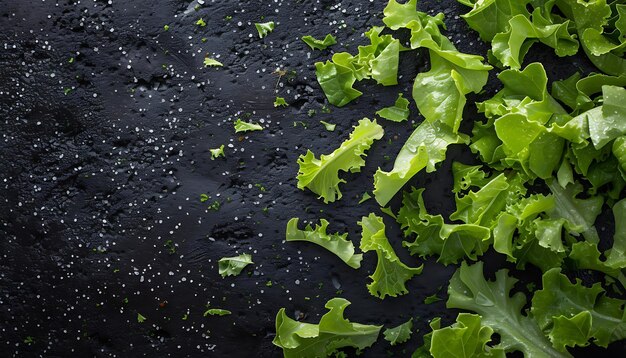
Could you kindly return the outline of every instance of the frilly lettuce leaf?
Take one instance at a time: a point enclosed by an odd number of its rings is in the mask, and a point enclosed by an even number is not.
[[[601,212],[604,199],[599,196],[584,199],[576,198],[582,191],[582,186],[578,184],[569,185],[565,188],[561,187],[556,180],[548,180],[547,184],[551,191],[554,197],[556,206],[549,213],[550,217],[555,218],[561,218],[565,220],[564,225],[569,232],[575,234],[582,234],[588,241],[597,243],[599,240],[594,224],[597,217]]]
[[[362,254],[355,254],[355,249],[353,243],[347,239],[348,233],[342,234],[337,233],[329,235],[326,231],[329,223],[326,219],[320,219],[320,224],[315,226],[314,229],[311,225],[307,225],[304,230],[298,229],[298,218],[291,218],[287,224],[286,233],[286,241],[305,241],[313,243],[323,247],[333,253],[352,268],[359,269],[362,258]]]
[[[565,351],[566,347],[583,346],[589,345],[588,339],[591,334],[592,317],[589,311],[583,311],[571,317],[567,317],[563,315],[553,317],[553,327],[549,335],[549,337],[555,348],[561,351]]]
[[[383,331],[384,339],[388,341],[392,346],[403,343],[409,340],[413,332],[412,330],[413,326],[413,319],[411,318],[406,322],[399,325],[395,327],[386,329]]]
[[[385,86],[397,84],[397,76],[399,61],[399,53],[402,48],[398,40],[389,35],[380,35],[384,27],[372,27],[365,35],[370,41],[370,45],[359,46],[357,56],[345,52],[333,54],[332,61],[320,62],[315,63],[317,79],[330,103],[340,108],[361,95],[361,92],[353,88],[355,81],[360,81],[366,79],[372,79]]]
[[[458,162],[453,162],[452,167],[452,171],[454,180],[452,192],[456,194],[468,190],[472,187],[482,187],[488,183],[492,178],[488,178],[488,174],[481,170],[482,166],[481,165],[473,166],[468,165]]]
[[[378,169],[374,176],[374,184],[375,188],[374,193],[376,201],[382,206],[385,206],[406,183],[416,174],[420,171],[425,168],[427,172],[432,172],[436,170],[435,165],[445,160],[446,148],[451,144],[467,143],[467,136],[453,133],[450,128],[437,122],[433,123],[424,120],[415,130],[407,140],[395,160],[393,169],[388,172]]]
[[[382,127],[376,123],[376,120],[370,120],[364,117],[354,128],[349,139],[343,142],[340,147],[328,155],[323,155],[318,159],[311,151],[307,151],[306,155],[301,155],[298,160],[299,170],[297,177],[299,189],[307,188],[319,195],[323,199],[325,203],[332,202],[342,197],[339,187],[339,183],[345,183],[345,180],[338,178],[339,171],[350,172],[354,173],[359,172],[361,167],[366,164],[363,157],[374,141],[382,138],[384,131]]]
[[[388,120],[396,122],[402,122],[407,120],[409,116],[410,112],[409,107],[409,101],[403,97],[403,93],[400,93],[393,106],[386,107],[376,112],[376,115]]]
[[[287,316],[284,307],[280,309],[276,317],[276,336],[273,341],[274,345],[281,347],[285,358],[308,358],[327,357],[345,347],[353,347],[360,351],[372,345],[377,339],[382,326],[367,325],[351,322],[344,318],[344,312],[350,302],[342,298],[333,298],[327,302],[325,306],[330,311],[322,316],[319,324],[312,324],[295,321]]]
[[[517,280],[508,276],[508,270],[501,270],[496,273],[496,280],[492,282],[485,279],[483,275],[483,266],[482,261],[470,267],[464,261],[461,266],[451,278],[448,293],[447,307],[477,312],[482,318],[482,325],[490,328],[496,333],[500,335],[500,344],[496,347],[502,349],[506,352],[520,351],[527,357],[571,357],[568,353],[555,350],[536,322],[529,316],[525,316],[521,312],[526,302],[524,294],[519,292],[510,297],[510,292]]]
[[[573,285],[565,275],[561,274],[559,267],[550,270],[543,275],[543,288],[535,292],[532,301],[531,312],[543,330],[550,332],[551,340],[563,349],[565,345],[571,345],[578,344],[580,337],[570,337],[564,336],[568,331],[561,327],[565,322],[559,317],[563,316],[571,320],[565,324],[570,326],[575,325],[582,332],[588,332],[587,340],[593,338],[595,344],[605,347],[612,342],[626,338],[626,317],[624,313],[624,305],[625,301],[607,297],[603,288],[597,283],[590,287],[584,287],[579,279]],[[588,318],[581,317],[576,320],[572,319],[585,311],[592,317]],[[591,322],[591,329],[586,329]]]
[[[569,258],[575,263],[575,267],[579,269],[587,269],[601,272],[618,280],[622,285],[626,287],[626,277],[619,266],[620,266],[622,258],[618,261],[605,261],[601,260],[601,254],[596,243],[583,241],[574,243],[569,254]]]
[[[454,357],[463,358],[468,357],[483,358],[492,357],[505,358],[506,356],[502,349],[495,349],[488,345],[494,332],[492,328],[482,325],[481,320],[481,316],[467,313],[460,313],[457,317],[456,322],[450,326],[442,328],[433,328],[429,350],[433,358],[450,358]]]
[[[302,41],[306,43],[312,50],[324,50],[328,47],[333,45],[337,43],[336,38],[331,34],[327,34],[323,40],[317,39],[312,36],[308,35],[301,37]]]
[[[417,236],[414,242],[403,241],[403,246],[407,247],[413,255],[417,254],[423,257],[437,255],[437,260],[445,265],[457,262],[466,257],[475,260],[486,251],[490,242],[490,232],[489,228],[471,224],[446,224],[441,215],[429,215],[425,207],[422,195],[424,189],[414,189],[410,192],[405,193],[403,197],[403,204],[397,216],[397,220],[407,236],[416,234]]]
[[[373,281],[366,286],[371,294],[379,298],[384,299],[386,295],[394,297],[408,293],[404,283],[414,276],[420,274],[424,265],[415,268],[407,266],[400,261],[385,234],[385,226],[381,218],[372,213],[369,216],[365,217],[358,223],[362,228],[362,236],[360,245],[360,249],[364,252],[375,251],[378,258],[377,265],[374,273],[370,277]]]
[[[593,64],[603,72],[607,74],[619,76],[626,73],[626,60],[619,54],[611,52],[600,54],[595,46],[598,46],[599,37],[604,31],[604,27],[608,25],[608,21],[611,16],[612,9],[606,0],[573,1],[565,0],[556,0],[556,4],[560,11],[574,23],[583,49]]]

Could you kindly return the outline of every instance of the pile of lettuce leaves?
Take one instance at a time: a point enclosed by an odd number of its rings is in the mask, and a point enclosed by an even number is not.
[[[626,47],[626,0],[457,0],[472,9],[461,17],[492,47],[487,56],[461,53],[445,35],[444,14],[430,15],[417,10],[417,0],[401,3],[391,0],[384,9],[383,26],[374,27],[364,34],[371,44],[358,47],[358,53],[336,52],[328,62],[315,64],[317,79],[330,104],[343,107],[363,94],[355,86],[361,80],[373,80],[384,86],[397,85],[399,57],[428,53],[430,70],[418,74],[414,81],[412,98],[423,119],[396,156],[393,168],[379,169],[373,177],[375,199],[383,212],[395,220],[405,234],[404,248],[419,258],[433,257],[443,265],[460,265],[449,281],[447,307],[463,311],[449,327],[435,317],[413,357],[505,357],[508,352],[521,352],[526,357],[570,357],[569,347],[593,345],[604,347],[626,337],[626,318],[624,297],[626,258]],[[303,241],[323,247],[358,271],[363,253],[376,252],[378,262],[366,288],[376,298],[409,294],[405,283],[422,273],[423,265],[408,265],[399,259],[386,236],[384,218],[373,213],[357,221],[362,230],[359,248],[344,234],[326,232],[331,223],[321,218],[321,225],[298,228],[298,218],[291,219],[286,231],[287,242]],[[325,304],[329,311],[318,324],[295,321],[281,309],[277,317],[274,344],[282,349],[285,357],[343,356],[342,347],[362,351],[377,341],[382,326],[353,323],[343,316],[349,301],[336,297]],[[365,118],[355,127],[350,137],[330,154],[317,157],[311,150],[299,158],[298,188],[311,191],[328,203],[341,199],[342,172],[359,172],[373,142],[384,137],[383,125]],[[455,162],[452,166],[456,211],[447,217],[429,212],[423,194],[426,189],[405,187],[418,172],[434,172],[445,159],[449,145],[465,145],[482,164],[472,165]],[[598,71],[550,82],[543,64],[523,62],[529,51],[545,51],[549,47],[559,56],[571,56],[583,51]],[[505,268],[497,272],[493,281],[485,278],[481,256],[492,249],[521,270],[532,264],[542,272],[541,286],[527,294],[514,287],[517,281]],[[501,89],[492,98],[473,104],[484,119],[474,123],[470,134],[460,131],[467,94],[482,92],[491,71],[497,71]],[[596,221],[603,211],[614,215],[613,241],[602,247]],[[410,339],[412,323],[409,319],[404,325],[384,330],[384,338],[394,345]],[[570,270],[593,270],[598,281],[591,284],[571,279]],[[391,112],[403,113],[398,120],[406,120],[406,106],[400,99]],[[395,210],[386,205],[402,192],[402,205]],[[410,32],[410,40],[403,45],[395,36],[398,31]]]

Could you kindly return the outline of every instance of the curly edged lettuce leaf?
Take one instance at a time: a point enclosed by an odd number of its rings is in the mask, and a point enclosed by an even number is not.
[[[486,358],[489,357],[506,358],[505,352],[499,348],[494,348],[488,344],[492,339],[493,329],[482,324],[481,316],[473,314],[461,313],[456,317],[456,322],[449,326],[441,328],[439,326],[439,320],[431,324],[432,331],[430,334],[430,345],[428,349],[433,358],[464,357]]]
[[[362,228],[362,236],[360,245],[360,249],[364,252],[375,251],[378,257],[377,264],[375,271],[369,278],[373,281],[367,285],[368,291],[374,296],[383,299],[387,296],[394,297],[408,293],[405,283],[414,276],[422,273],[423,265],[416,267],[409,267],[400,261],[388,240],[385,233],[385,225],[382,218],[372,213],[369,216],[365,217],[358,223]]]
[[[466,257],[475,260],[486,251],[490,243],[491,231],[487,228],[482,226],[470,224],[446,224],[441,215],[430,215],[426,210],[422,196],[424,189],[415,189],[404,194],[402,206],[398,212],[397,219],[407,237],[416,234],[414,242],[403,241],[403,246],[407,247],[412,255],[418,255],[424,257],[436,255],[438,261],[445,265],[455,263]]]
[[[376,201],[382,206],[385,206],[406,183],[421,170],[425,168],[427,172],[432,172],[436,170],[436,164],[445,160],[447,147],[452,144],[468,143],[467,135],[453,133],[450,128],[437,122],[431,123],[427,121],[423,121],[414,131],[404,144],[396,158],[393,168],[388,172],[378,169],[374,176],[374,184],[375,188],[374,193]]]
[[[316,244],[326,249],[334,254],[349,266],[355,269],[360,268],[360,264],[362,260],[362,254],[355,254],[355,249],[353,243],[347,239],[348,233],[341,234],[337,233],[331,234],[326,233],[329,223],[326,219],[321,219],[319,224],[313,228],[310,224],[306,226],[304,230],[298,229],[298,218],[291,218],[287,224],[286,231],[286,241],[304,241]]]
[[[601,212],[604,201],[602,197],[598,196],[582,199],[576,197],[583,191],[582,185],[578,184],[569,185],[565,188],[561,187],[555,180],[550,180],[546,182],[555,199],[555,206],[549,213],[552,218],[559,218],[563,219],[565,228],[572,234],[582,234],[587,241],[596,243],[600,240],[594,225],[597,217]]]
[[[297,177],[298,182],[297,185],[299,189],[307,188],[318,195],[326,203],[341,199],[342,195],[338,184],[346,182],[339,177],[339,171],[350,172],[354,173],[359,172],[361,167],[365,165],[365,161],[363,157],[374,141],[382,138],[384,131],[382,127],[376,123],[376,120],[370,120],[364,117],[354,128],[349,139],[343,142],[339,148],[327,155],[321,155],[319,160],[309,149],[305,155],[301,155],[298,160],[299,170]]]
[[[417,11],[417,0],[412,0],[400,5],[396,0],[390,0],[384,11],[384,17],[383,22],[392,29],[408,28],[411,32],[411,49],[427,48],[429,52],[431,67],[430,71],[418,74],[413,87],[413,97],[419,110],[428,122],[439,121],[451,128],[455,134],[458,130],[466,100],[465,96],[470,92],[479,93],[487,82],[488,71],[493,68],[483,63],[483,57],[476,55],[472,55],[459,52],[449,39],[441,33],[440,28],[444,26],[442,13],[433,16]]]
[[[623,25],[617,21],[612,24],[609,20],[615,15],[613,11],[621,11],[623,14],[623,8],[613,7],[605,0],[574,1],[560,0],[556,0],[556,4],[558,8],[567,18],[571,19],[574,24],[583,49],[593,64],[603,72],[607,74],[618,76],[626,73],[626,60],[623,56],[623,37],[617,40],[622,43],[614,43],[609,37],[605,36],[605,29],[619,30]]]
[[[524,57],[534,43],[540,42],[554,49],[558,56],[569,56],[577,53],[579,45],[569,20],[556,16],[552,12],[554,1],[546,1],[538,2],[527,0],[518,1],[504,0],[495,0],[470,2],[459,0],[460,2],[473,7],[469,13],[462,16],[471,28],[477,31],[482,39],[488,42],[493,42],[490,57],[493,56],[492,63],[517,69],[521,67]]]
[[[624,312],[625,301],[607,297],[603,288],[597,283],[590,287],[584,287],[579,279],[573,284],[566,276],[561,273],[559,268],[555,268],[543,274],[543,288],[535,292],[532,301],[531,312],[543,330],[549,333],[550,339],[557,348],[565,352],[565,346],[586,345],[588,340],[593,339],[594,343],[600,346],[605,347],[612,342],[626,338],[626,316]]]
[[[330,311],[322,316],[319,324],[314,324],[299,322],[287,316],[284,307],[280,309],[276,317],[276,336],[273,340],[273,344],[283,349],[284,358],[309,358],[326,357],[336,353],[340,348],[353,347],[360,351],[372,345],[377,339],[382,326],[368,325],[353,323],[344,318],[344,310],[351,304],[348,300],[341,298],[333,298],[327,302],[325,306]]]
[[[554,348],[537,323],[532,317],[521,314],[526,298],[523,293],[519,292],[510,297],[510,292],[517,280],[508,276],[508,270],[501,270],[496,273],[496,281],[489,281],[484,278],[482,261],[469,267],[464,261],[461,266],[451,278],[448,293],[447,307],[477,312],[482,318],[482,325],[490,328],[496,333],[500,335],[500,342],[497,347],[507,352],[520,351],[527,357],[552,357],[556,358],[571,357],[567,352],[560,352]]]
[[[396,85],[399,60],[399,52],[403,49],[398,40],[389,35],[380,35],[384,27],[375,26],[364,34],[370,41],[370,45],[359,46],[357,55],[352,55],[346,52],[337,53],[332,56],[332,61],[316,62],[316,76],[319,83],[330,103],[341,108],[363,94],[359,91],[353,88],[355,82],[367,79],[372,79],[385,86]]]

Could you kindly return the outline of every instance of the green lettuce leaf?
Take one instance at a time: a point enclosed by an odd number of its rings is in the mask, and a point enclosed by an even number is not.
[[[374,184],[375,188],[374,193],[376,201],[382,206],[385,206],[406,183],[415,175],[420,171],[425,168],[427,172],[432,172],[436,170],[435,165],[445,160],[446,148],[451,144],[467,143],[467,136],[453,133],[451,129],[437,122],[431,123],[427,121],[423,121],[414,131],[405,143],[396,158],[393,169],[388,172],[383,171],[379,168],[374,176]]]
[[[224,148],[226,147],[222,144],[219,148],[211,149],[209,149],[209,150],[211,154],[211,160],[217,159],[219,157],[225,157]]]
[[[216,308],[210,308],[206,310],[203,315],[204,317],[217,315],[218,316],[223,316],[232,314],[232,312],[228,310]]]
[[[409,105],[409,101],[403,97],[403,93],[400,93],[394,105],[389,107],[386,107],[376,112],[376,115],[388,120],[396,122],[400,122],[405,121],[408,119],[410,112],[408,107]]]
[[[588,340],[591,335],[592,319],[592,314],[588,311],[583,311],[571,317],[562,316],[553,316],[553,327],[549,335],[549,337],[555,348],[561,351],[565,351],[567,347],[582,346],[586,346],[589,344]]]
[[[305,241],[313,243],[323,247],[337,256],[349,266],[356,269],[359,268],[362,258],[362,254],[355,254],[355,249],[353,243],[347,239],[348,234],[327,234],[326,230],[329,223],[326,219],[321,219],[319,224],[314,229],[311,225],[307,225],[304,230],[298,230],[298,218],[291,218],[287,224],[286,233],[286,241]]]
[[[328,47],[333,45],[337,43],[336,38],[331,34],[327,34],[323,40],[317,39],[312,36],[308,35],[301,37],[302,41],[306,43],[312,50],[324,50]]]
[[[403,343],[409,340],[413,332],[412,329],[413,325],[412,318],[406,322],[399,325],[395,327],[386,329],[383,331],[384,339],[389,342],[392,346]]]
[[[492,44],[492,52],[495,58],[505,66],[515,69],[520,69],[525,55],[534,42],[538,40],[545,44],[554,48],[557,55],[561,57],[575,55],[578,51],[579,44],[574,35],[569,33],[568,29],[569,25],[568,21],[558,24],[553,24],[540,17],[534,16],[532,23],[526,15],[519,14],[510,19],[507,31],[501,32],[494,36]]]
[[[602,207],[604,201],[602,197],[598,196],[582,199],[576,198],[582,191],[582,185],[579,184],[569,185],[565,188],[561,187],[556,180],[551,180],[546,182],[554,197],[556,206],[549,213],[550,217],[558,219],[558,218],[565,219],[564,226],[569,232],[575,234],[582,234],[588,241],[597,243],[599,239],[597,232],[594,226],[597,216],[601,213]]]
[[[578,269],[586,269],[598,271],[617,279],[626,288],[626,277],[619,266],[623,263],[623,258],[619,256],[618,260],[607,261],[601,260],[601,254],[596,243],[586,242],[577,242],[572,245],[569,257],[575,264]]]
[[[354,56],[345,52],[333,54],[332,61],[315,63],[317,80],[325,94],[331,104],[340,107],[345,105],[361,95],[361,92],[353,88],[355,81],[360,81],[366,79],[372,79],[385,86],[396,85],[400,50],[403,49],[398,40],[389,35],[379,35],[385,27],[372,27],[365,35],[370,41],[370,45],[358,46],[358,54]]]
[[[372,213],[369,216],[365,217],[358,223],[362,228],[362,236],[360,245],[360,249],[364,252],[375,251],[378,258],[377,265],[374,273],[370,277],[373,281],[366,286],[371,294],[379,298],[384,299],[386,295],[394,297],[408,293],[405,283],[414,276],[420,274],[424,265],[415,268],[407,266],[400,261],[385,234],[385,227],[382,218]]]
[[[237,256],[231,257],[227,257],[221,258],[218,262],[219,273],[222,277],[239,275],[244,268],[248,265],[253,263],[251,255],[247,254],[242,254]]]
[[[462,16],[471,28],[479,33],[481,39],[487,42],[492,42],[495,36],[499,33],[506,32],[509,27],[509,22],[515,15],[528,15],[527,6],[532,0],[517,0],[519,1],[503,0],[469,1],[468,2],[457,0],[460,2],[473,7],[470,12]]]
[[[397,216],[397,220],[407,236],[416,234],[417,236],[414,242],[403,241],[403,246],[407,247],[412,255],[419,255],[423,257],[437,255],[437,261],[445,265],[457,262],[466,257],[475,260],[486,251],[489,245],[491,233],[489,228],[470,224],[445,224],[442,215],[429,215],[424,204],[422,194],[425,189],[413,190],[404,194],[402,206]]]
[[[273,341],[274,345],[281,347],[285,358],[313,358],[330,356],[339,349],[347,347],[353,347],[360,351],[372,345],[377,339],[382,326],[367,325],[351,322],[344,318],[344,312],[350,302],[342,298],[333,298],[327,302],[325,306],[330,311],[322,316],[319,324],[301,323],[290,318],[286,315],[284,307],[280,309],[276,317],[276,336]]]
[[[577,280],[573,285],[566,276],[560,273],[560,269],[554,268],[543,275],[543,288],[535,292],[532,301],[531,312],[543,330],[550,331],[556,328],[557,324],[554,319],[561,316],[572,318],[583,312],[588,312],[591,316],[590,320],[591,326],[587,340],[594,337],[594,343],[605,348],[609,343],[626,338],[626,317],[624,313],[624,301],[607,297],[599,282],[590,287],[583,286],[581,281]],[[582,317],[575,321],[568,322],[569,326],[575,323],[580,324],[579,329],[585,331],[586,320]],[[552,341],[566,340],[567,344],[576,343],[567,341],[567,337],[557,336],[559,332],[551,334]],[[559,342],[560,347],[564,345]]]
[[[526,357],[572,357],[567,353],[555,350],[548,339],[537,324],[531,317],[523,315],[521,311],[526,302],[524,294],[519,292],[510,297],[510,292],[517,280],[508,276],[508,270],[501,270],[496,273],[496,279],[493,283],[484,279],[483,272],[483,266],[482,261],[470,267],[464,262],[450,280],[448,295],[447,307],[472,311],[478,313],[482,318],[482,325],[489,327],[496,333],[500,335],[500,344],[497,346],[506,352],[519,351],[523,352]]]
[[[505,358],[506,356],[502,349],[495,349],[487,345],[491,341],[491,337],[494,332],[492,328],[481,325],[481,316],[467,313],[460,313],[457,317],[456,322],[450,326],[437,329],[433,329],[429,351],[434,358],[470,358],[468,357],[481,358],[494,357]]]
[[[468,165],[458,162],[453,162],[452,167],[452,171],[454,180],[452,192],[456,194],[468,190],[472,187],[482,187],[488,183],[492,178],[488,178],[488,174],[483,171],[481,165],[473,166]]]
[[[626,89],[614,86],[603,86],[602,89],[603,96],[602,115],[588,117],[589,130],[591,139],[596,149],[600,149],[614,139],[626,134],[626,107]]]
[[[606,265],[610,267],[622,269],[626,267],[626,199],[623,199],[613,206],[613,211],[615,226],[615,234],[613,238],[613,245],[607,256]]]
[[[269,22],[261,23],[255,23],[255,27],[257,30],[258,34],[260,38],[264,38],[265,37],[274,30],[276,24],[272,21]]]
[[[343,142],[340,147],[328,155],[321,155],[319,159],[310,151],[307,151],[306,155],[301,155],[298,160],[299,170],[297,177],[299,189],[307,188],[318,195],[323,198],[325,203],[332,202],[342,197],[339,187],[339,183],[345,183],[345,180],[340,179],[338,175],[340,171],[356,173],[360,171],[360,169],[365,163],[363,157],[374,141],[382,138],[384,131],[382,127],[376,123],[376,120],[370,120],[364,117],[354,128],[349,139]]]
[[[251,123],[245,122],[238,118],[234,123],[235,133],[245,132],[252,131],[259,131],[264,129],[261,125],[255,123]]]
[[[317,80],[329,101],[332,104],[339,107],[343,106],[362,95],[363,93],[353,88],[356,78],[355,74],[353,69],[328,61],[325,63],[319,62],[315,63]]]
[[[603,72],[607,74],[618,76],[626,73],[626,59],[619,55],[612,52],[599,55],[594,55],[594,47],[599,40],[597,35],[603,33],[606,26],[611,15],[611,8],[606,0],[573,1],[565,0],[556,0],[556,4],[561,12],[568,18],[574,22],[583,49],[593,64]]]

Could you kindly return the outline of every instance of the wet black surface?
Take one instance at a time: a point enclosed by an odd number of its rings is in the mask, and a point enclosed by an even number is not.
[[[326,154],[346,138],[353,124],[394,101],[400,90],[409,98],[412,78],[427,67],[426,56],[404,56],[401,63],[401,86],[383,88],[370,83],[357,84],[365,95],[345,108],[325,110],[325,98],[315,80],[313,62],[330,58],[331,50],[312,52],[298,37],[309,34],[319,37],[332,32],[339,41],[332,51],[355,51],[368,27],[380,24],[385,1],[254,1],[205,0],[205,5],[178,0],[132,1],[109,0],[41,1],[0,0],[0,116],[1,120],[0,209],[0,356],[86,357],[175,356],[280,356],[280,350],[272,346],[275,313],[284,306],[291,317],[301,313],[305,320],[317,322],[327,300],[337,295],[353,301],[346,316],[355,322],[396,325],[416,316],[419,332],[407,344],[392,348],[382,338],[363,356],[408,355],[419,345],[429,319],[438,315],[449,321],[457,312],[444,310],[444,302],[423,305],[424,298],[438,292],[442,298],[454,268],[428,263],[423,274],[408,282],[409,295],[381,300],[369,295],[364,284],[375,263],[375,255],[365,255],[364,267],[356,272],[319,247],[298,243],[283,244],[285,226],[290,217],[314,220],[329,218],[331,231],[346,231],[357,242],[360,217],[378,209],[373,200],[357,205],[364,191],[372,191],[372,176],[377,166],[387,169],[415,123],[421,121],[413,104],[410,123],[384,123],[385,138],[372,146],[363,172],[347,176],[343,200],[326,206],[311,193],[296,189],[297,157],[307,149]],[[455,147],[438,173],[419,175],[411,184],[428,188],[425,198],[431,212],[450,213],[454,207],[449,166],[453,160],[476,161],[465,148]],[[420,3],[421,10],[446,12],[448,33],[462,51],[483,54],[487,49],[457,16],[466,10],[452,0]],[[549,51],[533,51],[546,66],[552,80],[562,78],[589,64],[582,58],[555,60]],[[217,272],[217,259],[242,253],[252,253],[254,262],[240,276],[222,279]],[[265,131],[236,136],[231,123],[238,117],[247,117],[266,126]],[[417,263],[400,248],[401,234],[387,217],[388,236],[406,264]],[[275,32],[259,40],[253,22],[276,21]],[[207,306],[232,310],[230,317],[202,317]],[[211,161],[208,150],[226,144],[226,157]],[[225,63],[223,69],[203,68],[205,55]],[[285,97],[290,107],[276,110],[272,104],[276,95]],[[505,266],[501,257],[491,254],[487,264],[492,269]],[[609,356],[624,356],[624,343],[612,345]],[[326,132],[319,120],[337,123],[336,132]],[[468,106],[467,123],[477,117],[474,107]],[[492,80],[483,97],[493,93],[498,85]],[[199,200],[204,192],[211,198],[206,203]],[[208,26],[194,25],[201,16]],[[219,210],[208,208],[218,200]],[[587,349],[576,356],[592,355]],[[147,319],[138,323],[138,313]]]

